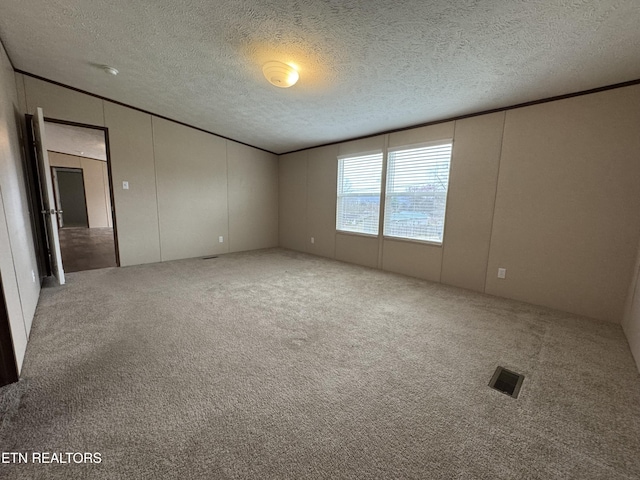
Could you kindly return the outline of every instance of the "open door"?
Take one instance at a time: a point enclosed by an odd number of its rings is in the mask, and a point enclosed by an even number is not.
[[[32,118],[32,126],[34,134],[34,143],[39,167],[44,208],[41,213],[45,216],[45,223],[47,232],[49,253],[52,272],[60,285],[65,284],[65,279],[63,267],[58,230],[57,212],[48,154],[46,147],[46,141],[44,119],[42,108],[38,107]]]

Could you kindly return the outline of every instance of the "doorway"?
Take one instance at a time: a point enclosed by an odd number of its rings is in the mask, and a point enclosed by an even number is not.
[[[71,227],[89,228],[86,200],[83,170],[78,168],[55,167],[51,167],[56,206],[58,212],[58,223],[60,228]]]
[[[118,266],[113,221],[113,215],[108,158],[107,138],[104,130],[75,124],[65,123],[45,118],[46,146],[52,171],[52,177],[58,218],[60,245],[64,270],[70,272]]]
[[[47,266],[47,274],[54,274],[52,267],[52,248],[58,243],[62,271],[71,272],[119,266],[119,259],[111,174],[108,133],[106,128],[42,117],[43,143],[41,150],[46,150],[48,180],[34,157],[31,170],[35,173],[32,183],[40,186],[32,197],[34,210],[43,212],[38,230],[45,235],[36,235],[37,251],[44,252],[42,260]],[[55,240],[48,238],[46,224],[49,217],[54,217],[57,221]],[[44,206],[42,184],[50,181],[49,185],[53,195],[48,207]],[[27,115],[27,126],[32,125],[31,115]],[[30,130],[29,135],[34,138],[34,134]]]

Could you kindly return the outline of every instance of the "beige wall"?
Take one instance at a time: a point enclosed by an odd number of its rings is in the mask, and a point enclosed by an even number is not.
[[[513,298],[607,320],[621,321],[640,229],[640,134],[640,85],[513,110],[506,115],[486,288],[487,293]],[[498,267],[507,267],[507,281],[497,279],[495,273]]]
[[[121,266],[157,262],[161,261],[159,231],[155,165],[151,115],[109,102],[104,102],[105,125],[109,130],[109,140],[118,243]],[[123,180],[130,184],[128,191],[122,188]]]
[[[18,74],[18,78],[24,82],[27,113],[34,114],[36,107],[42,107],[45,117],[97,126],[105,126],[103,103],[101,99],[53,84],[25,75]]]
[[[305,240],[308,252],[320,256],[334,258],[336,249],[335,236],[336,211],[335,202],[335,189],[326,188],[326,185],[337,185],[337,167],[338,145],[314,149],[307,152],[307,170],[309,181],[307,185],[306,198],[307,231]],[[310,243],[313,237],[314,242]]]
[[[276,156],[232,141],[40,80],[18,74],[16,78],[24,94],[26,113],[33,113],[36,107],[43,107],[45,117],[107,127],[108,133],[120,261],[123,266],[243,250],[277,246],[278,212],[278,160]],[[123,180],[129,183],[129,190],[122,189]]]
[[[85,191],[85,196],[89,228],[111,227],[111,205],[106,162],[93,159],[54,152],[49,152],[49,157],[50,165],[56,167],[62,167],[82,169]]]
[[[152,118],[153,129],[161,250],[162,261],[228,252],[228,226],[226,140],[162,119]],[[219,242],[218,236],[223,236],[223,242]]]
[[[441,282],[476,291],[483,291],[486,278],[496,189],[505,113],[501,112],[455,121],[455,141],[452,154],[450,190],[448,196],[447,215],[443,243]]]
[[[621,322],[640,232],[640,134],[640,86],[634,86],[450,122],[280,156],[280,242],[281,246],[510,298],[517,299],[609,321]],[[335,232],[336,180],[336,154],[352,154],[445,138],[454,139],[444,240],[441,246]],[[507,279],[497,279],[497,267],[507,268]],[[322,240],[311,248],[309,236]]]
[[[273,220],[278,218],[278,189],[273,187],[278,185],[278,163],[268,158],[270,156],[262,151],[228,140],[227,147],[229,229],[229,251],[239,251],[250,250],[274,246],[278,246],[278,222]]]
[[[15,356],[19,370],[22,366],[27,342],[40,290],[38,270],[32,233],[30,213],[24,170],[23,140],[20,126],[22,121],[21,105],[24,98],[21,91],[17,89],[14,73],[3,47],[0,43],[0,275],[6,304]]]
[[[307,229],[307,162],[308,153],[305,151],[281,156],[279,162],[279,245],[288,248],[301,251],[306,251],[307,245],[306,233]]]

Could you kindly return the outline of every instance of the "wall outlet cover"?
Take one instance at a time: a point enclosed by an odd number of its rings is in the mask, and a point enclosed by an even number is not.
[[[223,243],[224,241],[224,240],[223,236],[219,236],[219,243]]]
[[[507,278],[506,277],[506,268],[498,268],[498,278],[503,279]]]
[[[123,180],[122,185],[123,190],[128,190],[129,188],[129,183],[128,181],[124,181]]]

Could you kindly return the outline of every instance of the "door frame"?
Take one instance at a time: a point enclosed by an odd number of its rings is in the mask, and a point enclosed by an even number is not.
[[[41,213],[44,209],[44,202],[42,194],[42,187],[40,181],[40,174],[37,156],[35,150],[35,140],[32,125],[32,114],[25,114],[26,122],[25,127],[27,142],[26,149],[27,167],[27,186],[29,193],[29,198],[31,209],[31,220],[40,281],[41,286],[45,278],[52,275],[51,265],[50,265],[48,249],[48,241],[45,222]]]
[[[46,122],[72,126],[97,130],[101,130],[104,134],[105,142],[106,158],[109,192],[111,204],[111,210],[116,264],[120,268],[120,259],[116,215],[111,157],[109,137],[109,132],[107,127],[92,125],[76,122],[52,118],[44,116],[44,121]],[[32,146],[33,144],[33,133],[30,127],[32,115],[28,113],[26,116],[30,147],[29,154],[33,161],[37,163],[37,159],[33,160],[34,154]],[[37,175],[33,182],[38,186],[36,194],[40,202],[42,202],[42,195],[40,185],[40,173],[36,165],[36,170],[31,173]],[[45,241],[44,245],[47,245],[46,240],[46,229],[42,215],[36,215]],[[47,258],[47,274],[51,276],[51,269]],[[42,238],[37,241],[41,242]]]
[[[85,215],[87,219],[87,228],[90,228],[88,209],[86,195],[86,188],[84,176],[84,168],[70,167],[51,166],[52,174],[52,180],[54,191],[54,196],[56,203],[56,210],[61,212],[58,216],[58,221],[60,228],[64,228],[64,218],[63,220],[64,213],[61,202],[60,193],[60,189],[58,183],[58,172],[67,172],[80,173],[82,181],[83,194],[85,211]]]

